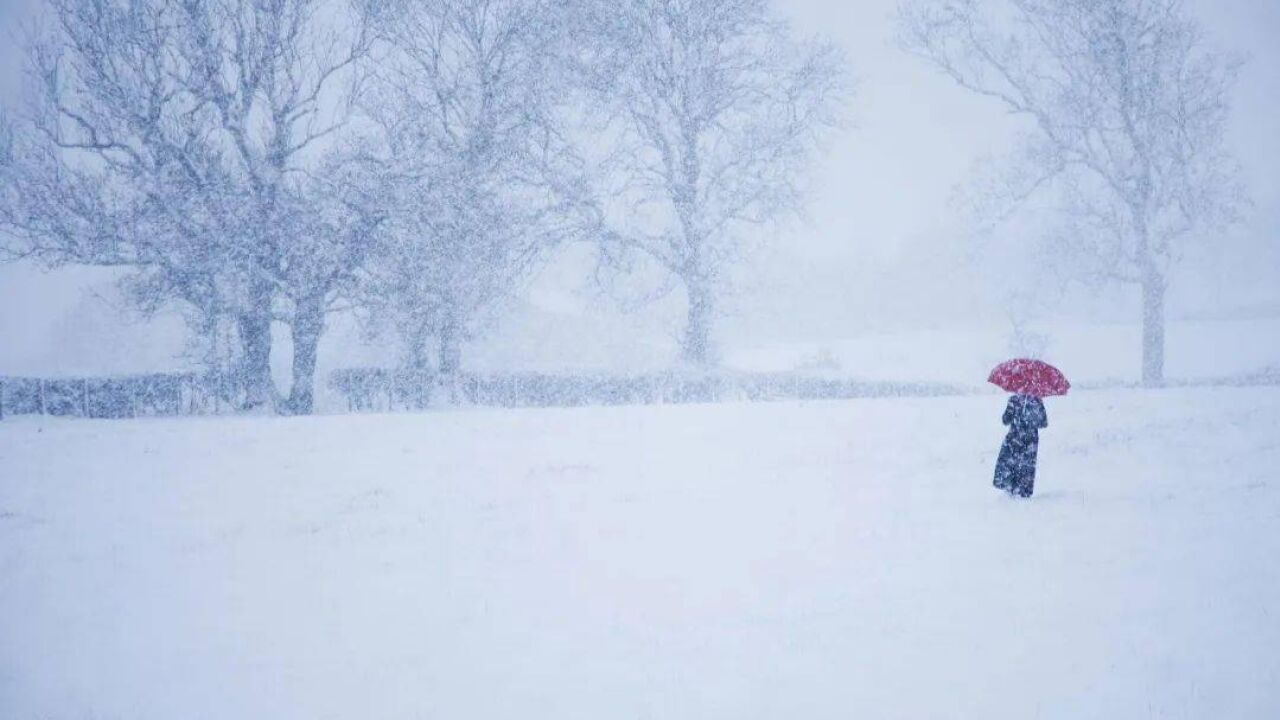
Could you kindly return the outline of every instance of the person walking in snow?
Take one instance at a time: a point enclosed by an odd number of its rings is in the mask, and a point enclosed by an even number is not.
[[[1003,422],[1009,429],[998,458],[993,485],[1014,495],[1027,498],[1033,494],[1039,441],[1039,430],[1047,428],[1047,417],[1042,398],[1067,394],[1070,384],[1060,370],[1039,359],[1020,358],[1003,362],[994,369],[988,378],[989,382],[1012,394],[1003,416]]]
[[[1047,428],[1047,416],[1042,399],[1029,395],[1015,394],[1010,399],[1002,417],[1003,422],[1009,429],[1001,449],[995,471],[994,486],[1018,497],[1028,498],[1033,494],[1039,441],[1039,430]]]

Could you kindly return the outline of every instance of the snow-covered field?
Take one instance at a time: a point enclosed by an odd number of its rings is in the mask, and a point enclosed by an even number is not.
[[[7,720],[293,720],[712,718],[1280,718],[1280,389],[1085,392],[1050,402],[1036,498],[1013,502],[989,487],[1004,397],[530,411],[463,411],[422,415],[97,422],[22,419],[0,422],[0,718]]]

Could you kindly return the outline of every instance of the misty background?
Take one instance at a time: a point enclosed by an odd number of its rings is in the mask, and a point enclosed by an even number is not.
[[[727,300],[715,333],[727,365],[743,365],[761,348],[796,345],[814,348],[849,340],[922,330],[1012,331],[1008,277],[1018,272],[1017,251],[1042,229],[1031,212],[980,237],[956,192],[984,159],[1002,155],[1011,144],[1020,124],[996,103],[970,93],[897,47],[892,0],[837,3],[822,0],[790,0],[777,4],[801,35],[822,34],[846,51],[856,90],[846,106],[848,122],[828,137],[815,170],[805,220],[788,223],[740,270],[736,290]],[[1206,27],[1210,46],[1245,58],[1233,92],[1227,148],[1240,161],[1252,205],[1234,228],[1204,243],[1192,244],[1170,282],[1169,321],[1280,317],[1280,135],[1274,127],[1280,111],[1279,3],[1195,0],[1187,8]],[[0,374],[76,375],[161,371],[181,368],[185,328],[176,314],[144,319],[117,294],[113,270],[77,267],[45,271],[29,263],[0,264]],[[467,366],[481,369],[650,368],[670,365],[676,354],[685,299],[677,291],[654,305],[626,309],[602,294],[590,282],[588,248],[563,245],[466,348]],[[1137,325],[1138,287],[1093,288],[1072,284],[1045,291],[1031,322],[1058,326],[1106,323]],[[334,317],[320,345],[320,376],[334,367],[356,364],[393,365],[397,358],[393,342],[367,337],[350,317]],[[0,25],[5,31],[0,61],[0,89],[6,102],[15,99],[21,84],[20,27],[40,5],[32,0],[0,0]],[[288,334],[280,331],[273,366],[288,367]],[[1113,346],[1137,359],[1136,342]],[[1229,354],[1235,338],[1215,350]]]

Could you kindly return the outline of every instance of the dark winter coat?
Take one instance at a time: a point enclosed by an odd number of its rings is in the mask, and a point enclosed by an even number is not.
[[[1024,497],[1028,497],[1033,493],[1038,449],[1038,431],[1047,427],[1047,416],[1043,403],[1039,398],[1023,395],[1014,395],[1010,399],[1003,416],[1003,423],[1010,428],[1000,451],[993,482],[996,487]]]

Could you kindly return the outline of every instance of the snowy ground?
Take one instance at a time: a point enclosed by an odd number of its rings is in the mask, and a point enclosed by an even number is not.
[[[1002,397],[330,417],[97,422],[23,419],[0,422],[0,718],[16,720],[293,720],[711,718],[1276,718],[1280,707],[1280,389],[1083,393],[1050,402],[1037,498],[1025,504],[997,495],[988,483],[999,440]]]

